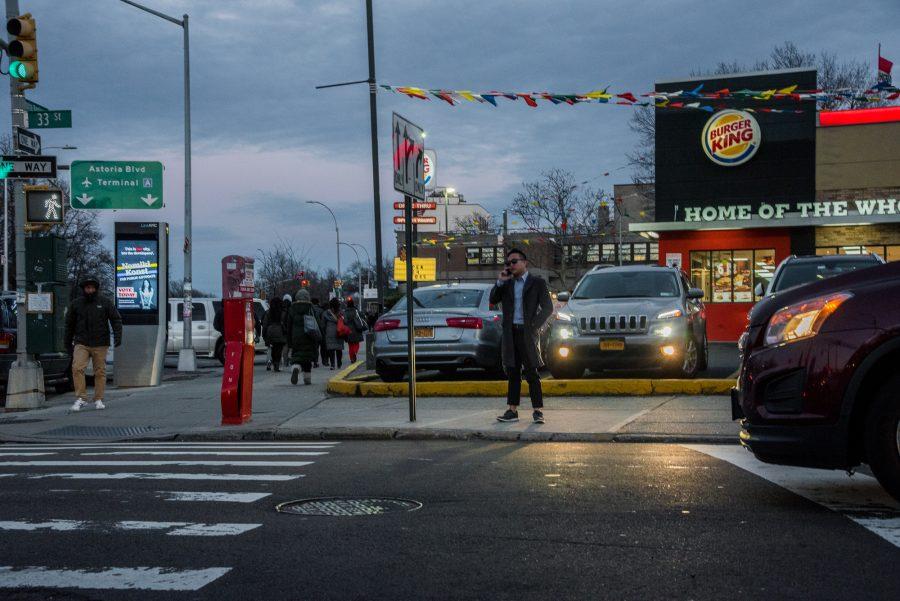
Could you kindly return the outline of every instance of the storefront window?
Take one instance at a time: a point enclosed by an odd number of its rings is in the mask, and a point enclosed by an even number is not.
[[[631,244],[621,244],[619,251],[621,259],[623,263],[632,261]]]
[[[830,247],[820,247],[816,249],[816,255],[823,256],[829,255],[833,255],[837,254],[836,248]]]
[[[710,259],[709,260],[710,253],[707,251],[692,251],[690,254],[690,266],[691,282],[693,286],[704,290],[704,301],[710,301],[710,271],[709,267]]]
[[[586,261],[589,263],[598,263],[600,260],[600,246],[597,244],[591,244],[586,246]]]
[[[495,247],[495,263],[502,265],[505,263],[505,251],[503,247]]]
[[[711,259],[712,261],[712,296],[713,302],[732,302],[733,265],[732,262],[732,251],[713,251]]]
[[[649,247],[650,247],[649,257],[651,261],[656,262],[659,260],[659,243],[650,243]]]
[[[633,262],[645,262],[647,259],[647,245],[644,243],[633,243]]]
[[[612,263],[615,262],[615,244],[602,244],[602,262]]]
[[[466,248],[466,259],[467,265],[478,265],[480,261],[480,253],[478,248]]]
[[[481,247],[481,264],[495,264],[495,256],[493,247]]]
[[[690,276],[692,286],[703,289],[705,301],[718,303],[741,302],[754,302],[754,290],[757,284],[762,284],[765,289],[775,269],[775,249],[759,249],[754,250],[696,251],[690,252]]]

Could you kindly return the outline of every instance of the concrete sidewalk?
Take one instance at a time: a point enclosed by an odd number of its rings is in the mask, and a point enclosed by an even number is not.
[[[171,371],[161,387],[136,389],[107,389],[107,409],[99,412],[90,406],[78,413],[71,412],[72,395],[53,397],[46,408],[23,412],[0,414],[0,440],[28,442],[69,441],[178,440],[294,440],[332,438],[381,439],[404,438],[439,438],[537,441],[548,440],[584,441],[695,442],[737,443],[738,425],[731,421],[729,399],[723,396],[651,396],[559,397],[546,400],[546,425],[532,424],[530,406],[525,402],[518,423],[499,423],[494,418],[505,409],[502,399],[470,397],[419,398],[417,405],[417,422],[409,422],[407,398],[351,398],[330,396],[326,391],[326,380],[337,373],[320,368],[313,371],[314,385],[290,385],[288,372],[266,372],[260,364],[255,373],[252,422],[238,426],[222,426],[219,393],[221,369],[206,370],[186,379]]]

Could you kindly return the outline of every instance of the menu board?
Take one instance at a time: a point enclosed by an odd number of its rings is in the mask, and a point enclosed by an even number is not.
[[[159,299],[158,290],[158,242],[154,240],[120,240],[116,244],[116,293],[115,297],[117,309],[121,311],[140,312],[157,312]]]

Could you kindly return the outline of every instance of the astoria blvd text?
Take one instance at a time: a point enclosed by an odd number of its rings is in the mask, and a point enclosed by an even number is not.
[[[798,216],[802,218],[815,217],[837,217],[851,215],[891,215],[900,214],[900,203],[894,198],[845,201],[841,200],[814,202],[782,203],[763,203],[754,211],[752,205],[740,205],[693,207],[684,207],[684,222],[751,220],[755,217],[765,220],[782,219],[788,216]]]

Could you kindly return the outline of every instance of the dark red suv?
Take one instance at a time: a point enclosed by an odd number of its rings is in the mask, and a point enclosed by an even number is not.
[[[742,355],[738,387],[732,391],[732,418],[742,420],[741,442],[764,462],[833,469],[849,469],[866,462],[885,489],[900,501],[900,263],[891,263],[856,271],[792,289],[760,301],[750,312],[748,326],[739,344]]]

